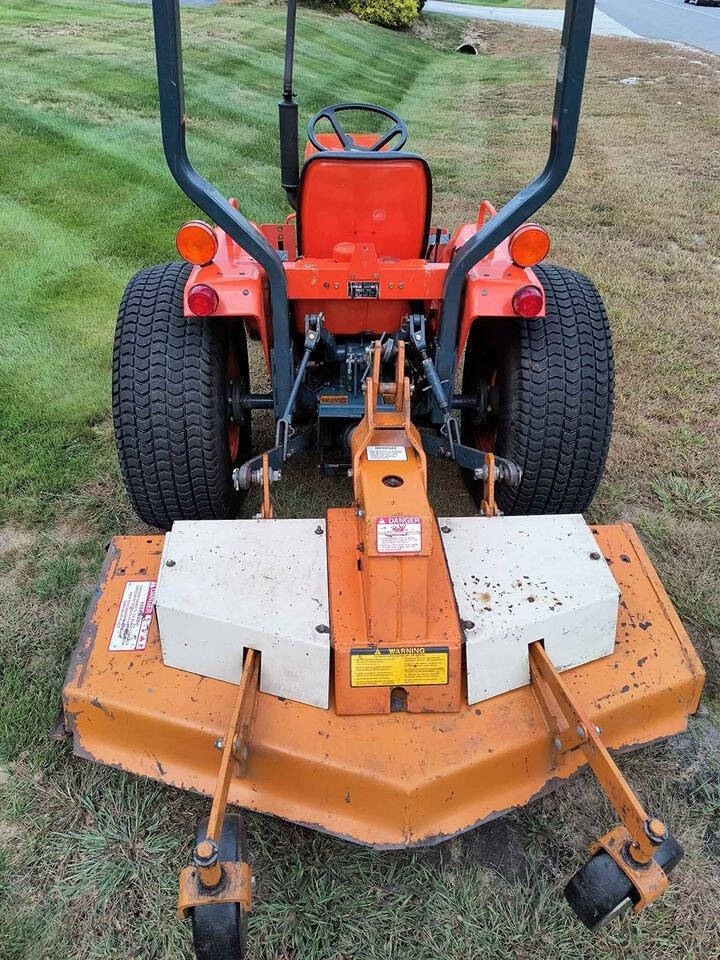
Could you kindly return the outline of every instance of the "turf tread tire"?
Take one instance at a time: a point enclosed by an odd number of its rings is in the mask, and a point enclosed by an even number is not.
[[[128,495],[139,517],[147,524],[167,530],[178,519],[222,519],[236,514],[241,500],[233,489],[227,433],[227,404],[226,375],[229,332],[217,322],[183,316],[183,291],[192,266],[182,263],[168,263],[139,271],[127,285],[119,310],[113,353],[113,417],[118,458]],[[231,336],[241,372],[247,375],[247,347],[243,328],[239,324]],[[249,457],[249,418],[243,426],[241,453]]]
[[[495,351],[500,375],[500,409],[495,452],[521,466],[524,475],[517,490],[501,483],[495,491],[499,508],[508,515],[577,513],[585,511],[592,502],[604,470],[612,429],[614,392],[614,363],[611,333],[605,308],[597,290],[588,278],[569,269],[539,265],[534,272],[546,293],[546,317],[514,322],[510,332],[474,330],[466,359],[466,384],[473,375],[472,367],[488,366],[487,349]],[[478,504],[482,498],[482,484],[471,480],[471,491]]]

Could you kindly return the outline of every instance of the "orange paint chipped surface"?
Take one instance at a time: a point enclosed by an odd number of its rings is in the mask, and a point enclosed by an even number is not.
[[[245,779],[232,781],[229,802],[321,829],[368,845],[398,847],[435,842],[509,810],[571,775],[585,761],[578,750],[564,757],[560,768],[552,770],[549,732],[532,689],[528,686],[451,714],[391,714],[379,716],[338,716],[333,707],[323,710],[259,694]],[[77,754],[185,789],[211,794],[221,761],[214,740],[225,735],[236,694],[235,686],[165,667],[154,621],[144,650],[111,652],[108,648],[126,582],[156,579],[163,537],[116,538],[111,545],[86,624],[71,663],[64,692],[66,720]],[[565,681],[602,730],[603,741],[611,748],[638,746],[681,731],[697,707],[705,674],[688,638],[632,528],[613,526],[595,528],[599,548],[608,559],[622,593],[615,654],[562,674]]]

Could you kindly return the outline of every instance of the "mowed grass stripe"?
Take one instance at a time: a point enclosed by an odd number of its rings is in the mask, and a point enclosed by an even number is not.
[[[178,224],[196,212],[172,182],[164,163],[160,140],[150,9],[111,3],[13,4],[0,10],[0,24],[9,55],[0,60],[0,81],[9,93],[0,108],[0,138],[4,145],[0,215],[9,227],[0,292],[15,308],[0,319],[0,396],[3,402],[0,423],[0,518],[17,515],[46,519],[52,498],[87,481],[107,453],[92,427],[108,413],[110,351],[115,314],[124,284],[139,266],[175,257],[172,239]],[[276,121],[281,84],[284,12],[280,7],[222,6],[206,10],[183,10],[189,149],[194,163],[229,195],[237,196],[246,215],[257,220],[283,219],[288,207],[279,184]],[[299,60],[296,78],[305,119],[331,101],[350,97],[393,106],[439,52],[409,37],[400,47],[394,34],[320,12],[303,10],[298,38]]]

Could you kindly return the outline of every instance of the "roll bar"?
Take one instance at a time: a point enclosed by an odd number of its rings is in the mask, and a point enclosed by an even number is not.
[[[448,400],[452,400],[457,364],[457,340],[464,283],[468,272],[552,197],[566,178],[575,150],[595,0],[566,0],[548,160],[541,174],[515,196],[459,249],[451,262],[446,278],[440,328],[436,347],[435,364]],[[281,418],[291,392],[293,380],[293,353],[285,272],[279,253],[210,183],[197,173],[188,160],[185,142],[184,98],[179,0],[152,0],[163,145],[170,171],[185,194],[263,267],[269,280],[272,320],[273,342],[271,353],[274,411],[276,419]],[[297,0],[288,0],[283,95],[280,106],[281,176],[291,204],[295,207],[299,177],[298,138],[298,111],[292,86]],[[440,405],[434,400],[433,419],[437,423],[444,421]]]
[[[596,0],[567,0],[565,10],[551,130],[549,157],[545,167],[536,179],[516,195],[460,248],[452,260],[445,282],[443,305],[435,358],[436,367],[448,398],[452,399],[457,365],[457,340],[463,289],[468,272],[550,199],[562,184],[570,167],[575,149],[594,10]],[[433,421],[440,424],[443,419],[439,406],[434,404]]]
[[[275,417],[281,417],[291,390],[293,377],[289,311],[285,271],[279,255],[260,232],[228,202],[226,198],[194,169],[187,156],[185,138],[184,95],[179,0],[152,0],[162,134],[165,157],[174,179],[189,198],[264,268],[269,282],[272,317],[273,342],[271,357]]]

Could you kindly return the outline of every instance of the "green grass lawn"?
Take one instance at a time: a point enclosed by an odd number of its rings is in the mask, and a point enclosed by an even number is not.
[[[138,267],[174,257],[174,230],[195,212],[166,173],[160,143],[149,10],[104,0],[3,0],[0,10],[0,252],[0,620],[0,959],[7,960],[180,960],[190,956],[188,930],[173,917],[177,872],[187,861],[195,820],[207,810],[206,801],[73,759],[68,744],[49,740],[67,663],[109,536],[138,530],[119,483],[109,419],[110,359],[115,313],[124,285]],[[564,957],[573,960],[720,957],[716,910],[720,889],[720,794],[718,717],[720,609],[720,380],[718,194],[712,177],[719,137],[711,57],[596,38],[580,150],[568,184],[542,215],[554,238],[553,258],[593,275],[607,300],[615,329],[618,376],[617,426],[608,469],[592,516],[636,522],[709,670],[704,712],[681,739],[623,758],[621,767],[655,811],[674,827],[689,854],[665,900],[589,941],[560,899],[563,882],[581,862],[585,846],[614,820],[587,774],[524,811],[428,851],[379,854],[259,815],[246,818],[258,893],[251,923],[252,957],[265,960],[448,960]],[[394,34],[339,16],[301,9],[296,79],[304,117],[344,97],[379,102],[407,117],[412,147],[426,154],[434,173],[436,220],[451,225],[472,217],[482,195],[502,202],[544,163],[558,37],[488,25],[473,28],[481,57],[452,56],[465,22],[428,18],[411,34]],[[195,163],[255,220],[283,218],[287,212],[277,170],[276,124],[284,18],[281,4],[243,2],[183,12],[190,152]],[[350,496],[344,480],[317,487],[308,464],[297,464],[276,494],[279,515],[315,515]],[[471,505],[453,470],[432,467],[431,494],[439,514],[470,513]],[[256,442],[269,438],[269,423],[261,421]],[[619,85],[629,75],[642,77],[639,86]]]

